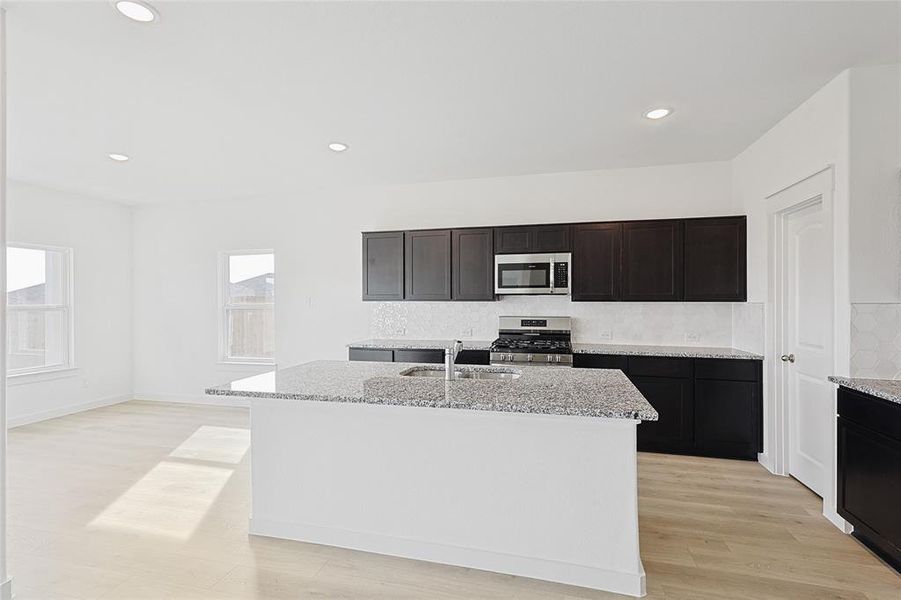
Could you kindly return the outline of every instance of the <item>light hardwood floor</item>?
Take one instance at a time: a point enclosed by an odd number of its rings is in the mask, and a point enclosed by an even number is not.
[[[313,545],[247,536],[249,493],[248,416],[244,409],[163,404],[134,401],[11,430],[10,439],[10,566],[18,599],[233,599],[237,598],[426,599],[473,598],[564,599],[624,598],[615,595],[501,575]],[[641,551],[648,578],[648,599],[901,599],[901,579],[848,536],[844,536],[821,516],[819,499],[795,481],[770,475],[756,463],[644,454],[639,457]]]

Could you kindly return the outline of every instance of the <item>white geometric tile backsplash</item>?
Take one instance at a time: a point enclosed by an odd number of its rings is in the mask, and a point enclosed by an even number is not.
[[[568,297],[507,297],[495,302],[379,302],[371,304],[370,333],[375,338],[440,339],[449,338],[491,340],[497,336],[498,316],[505,315],[542,316],[567,315],[573,318],[573,340],[577,342],[603,342],[673,345],[732,346],[732,303],[614,303],[572,302]]]
[[[851,375],[855,377],[890,379],[901,378],[901,303],[888,303],[870,304],[858,303],[851,306]]]

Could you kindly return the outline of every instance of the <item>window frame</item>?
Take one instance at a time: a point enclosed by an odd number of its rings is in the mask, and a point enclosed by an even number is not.
[[[231,310],[258,310],[262,308],[271,308],[273,315],[273,325],[275,321],[275,301],[258,303],[242,304],[229,304],[229,274],[230,270],[229,259],[233,256],[241,256],[265,254],[273,254],[273,267],[275,271],[275,249],[252,249],[250,250],[232,250],[219,252],[218,267],[218,318],[219,322],[218,333],[218,363],[226,365],[259,365],[276,366],[276,358],[254,357],[232,357],[228,355],[229,327],[229,321],[228,317]],[[275,356],[276,340],[273,339],[273,353]]]
[[[6,319],[17,312],[28,310],[35,310],[45,312],[59,311],[63,316],[64,321],[61,331],[65,332],[66,338],[62,345],[66,350],[66,360],[63,364],[20,369],[9,369],[9,355],[8,340],[4,340],[4,348],[7,353],[7,371],[6,376],[11,379],[73,371],[77,370],[75,350],[74,263],[74,251],[71,247],[25,242],[7,241],[5,250],[9,248],[18,248],[58,253],[62,255],[61,263],[65,268],[63,304],[19,305],[10,305],[6,297]],[[9,326],[7,322],[6,333],[7,337]]]

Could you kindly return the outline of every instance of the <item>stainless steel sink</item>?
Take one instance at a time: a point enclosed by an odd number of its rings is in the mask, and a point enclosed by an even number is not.
[[[521,375],[521,372],[513,369],[498,369],[492,370],[473,368],[455,370],[455,379],[462,379],[508,380],[518,379]],[[413,377],[444,378],[445,374],[444,368],[423,367],[414,367],[399,374],[402,376]]]

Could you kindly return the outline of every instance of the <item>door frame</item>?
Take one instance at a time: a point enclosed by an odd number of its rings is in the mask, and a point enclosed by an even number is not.
[[[767,460],[775,474],[789,475],[790,409],[786,396],[785,366],[779,358],[783,352],[783,326],[786,310],[784,260],[784,232],[788,215],[818,202],[822,202],[825,227],[833,250],[832,257],[832,321],[823,325],[831,328],[832,374],[847,375],[850,368],[850,311],[848,211],[847,195],[836,191],[835,166],[831,164],[767,196],[768,238],[768,308],[766,314],[767,352],[769,368],[765,364],[765,378],[767,394],[772,400],[773,414],[766,417],[765,424],[772,433],[768,436]],[[830,450],[826,467],[828,472],[826,488],[823,497],[823,515],[846,534],[853,529],[836,512],[836,394],[832,393]],[[780,198],[781,193],[795,188],[800,195],[792,199]]]

